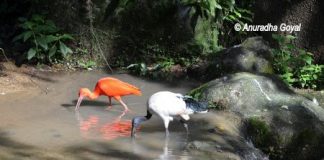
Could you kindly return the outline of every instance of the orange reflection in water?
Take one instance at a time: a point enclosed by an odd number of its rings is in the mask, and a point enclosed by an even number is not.
[[[91,116],[86,120],[84,120],[80,122],[80,129],[81,131],[85,131],[85,132],[89,130],[91,128],[96,126],[99,120],[98,116]]]
[[[100,128],[100,132],[102,133],[103,138],[107,140],[111,140],[115,139],[119,137],[129,137],[131,134],[131,120],[116,120],[116,121],[109,123],[107,123]]]
[[[92,115],[88,117],[88,118],[84,120],[81,115],[77,112],[77,118],[79,122],[80,126],[79,126],[81,133],[82,137],[86,138],[90,138],[95,137],[88,134],[92,133],[99,134],[101,137],[107,140],[113,140],[117,138],[124,137],[129,137],[131,134],[131,120],[125,119],[127,120],[122,120],[120,116],[111,122],[107,122],[102,125],[99,124],[100,120],[99,116],[95,115]]]

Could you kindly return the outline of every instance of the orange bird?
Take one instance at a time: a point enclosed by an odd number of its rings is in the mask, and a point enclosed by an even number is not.
[[[87,97],[92,100],[97,98],[101,95],[103,95],[108,96],[109,100],[109,104],[108,108],[112,107],[111,106],[111,99],[112,97],[123,105],[124,109],[124,113],[125,113],[129,110],[126,104],[121,100],[121,96],[132,95],[136,95],[140,96],[142,91],[138,88],[132,85],[112,77],[107,77],[105,78],[99,79],[97,83],[93,92],[92,92],[87,88],[81,88],[79,91],[79,96],[78,101],[76,105],[75,110],[78,110],[81,103],[84,97]]]

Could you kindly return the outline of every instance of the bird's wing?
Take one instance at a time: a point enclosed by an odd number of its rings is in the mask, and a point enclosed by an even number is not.
[[[122,81],[115,78],[109,78],[111,77],[102,79],[98,82],[100,87],[102,91],[103,92],[107,95],[114,96],[119,96],[131,94],[140,95],[140,90],[136,87],[132,85]]]

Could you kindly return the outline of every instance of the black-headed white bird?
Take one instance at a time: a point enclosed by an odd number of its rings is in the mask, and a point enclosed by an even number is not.
[[[191,98],[192,97],[184,96],[182,94],[165,91],[161,91],[152,95],[149,99],[147,103],[147,116],[140,116],[133,118],[132,123],[132,127],[131,134],[133,138],[136,134],[136,130],[139,126],[141,122],[148,120],[152,117],[152,114],[156,114],[163,119],[166,133],[166,137],[169,135],[168,126],[170,121],[173,121],[174,117],[181,117],[180,123],[181,121],[186,129],[188,134],[188,125],[185,123],[190,119],[189,115],[195,113],[208,113],[208,103],[204,102],[198,102]]]

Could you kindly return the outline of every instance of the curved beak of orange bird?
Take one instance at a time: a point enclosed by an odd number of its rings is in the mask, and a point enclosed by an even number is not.
[[[84,97],[85,96],[79,96],[75,109],[76,110],[78,110],[82,101]]]

